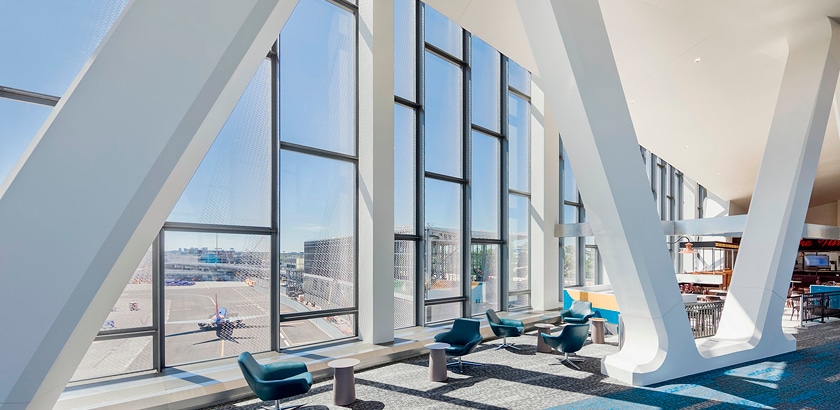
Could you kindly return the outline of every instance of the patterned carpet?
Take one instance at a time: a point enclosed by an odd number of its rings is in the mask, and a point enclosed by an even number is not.
[[[840,330],[840,320],[798,329],[797,339],[799,346],[798,351],[755,362],[686,377],[650,387],[634,388],[600,374],[600,358],[618,350],[615,342],[602,345],[587,344],[578,354],[586,360],[579,363],[581,371],[562,365],[548,365],[557,361],[560,354],[536,353],[536,337],[533,333],[511,340],[522,350],[494,350],[501,340],[488,341],[464,359],[485,364],[479,367],[465,366],[463,372],[450,371],[448,382],[432,382],[428,380],[428,355],[356,373],[357,402],[345,407],[332,405],[332,380],[314,384],[310,393],[283,401],[283,405],[307,403],[302,409],[310,410],[337,409],[545,409],[734,409],[757,408],[836,409],[840,408]],[[214,410],[255,409],[264,404],[256,400],[215,406]]]

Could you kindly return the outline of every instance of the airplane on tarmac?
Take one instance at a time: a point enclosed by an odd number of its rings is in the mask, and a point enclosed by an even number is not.
[[[249,319],[267,316],[267,315],[240,316],[233,314],[229,315],[225,307],[219,307],[217,293],[214,297],[215,312],[207,319],[191,320],[168,322],[165,324],[186,324],[193,323],[197,324],[200,330],[206,331],[215,330],[218,337],[222,339],[231,337],[234,328],[240,328],[245,326],[243,321]]]

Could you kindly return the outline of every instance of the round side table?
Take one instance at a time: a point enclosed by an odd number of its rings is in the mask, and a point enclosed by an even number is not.
[[[336,405],[343,406],[348,405],[356,401],[355,389],[354,366],[359,364],[360,360],[348,358],[329,361],[328,366],[334,369],[333,402]]]
[[[541,335],[544,333],[549,335],[551,334],[551,330],[554,326],[550,324],[544,323],[538,323],[534,325],[537,330],[537,352],[547,353],[551,353],[551,347],[546,344],[543,339]]]
[[[448,376],[446,358],[445,353],[445,349],[450,347],[450,344],[444,343],[431,343],[424,346],[430,350],[429,357],[429,377],[430,381],[442,382],[447,380]]]
[[[592,342],[595,344],[605,344],[604,337],[604,324],[607,320],[603,318],[591,318],[590,320],[592,323]]]

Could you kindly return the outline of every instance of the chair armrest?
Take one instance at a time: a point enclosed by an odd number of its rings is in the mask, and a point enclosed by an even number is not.
[[[501,319],[503,325],[508,326],[519,328],[524,327],[524,325],[522,321],[513,319]]]
[[[562,317],[567,317],[571,315],[571,311],[569,309],[565,309],[561,311],[560,310],[559,316]]]
[[[434,337],[435,342],[448,342],[449,338],[450,332],[444,332],[442,333],[436,334]]]
[[[293,377],[289,379],[277,380],[270,380],[256,379],[256,385],[254,391],[258,397],[278,397],[278,391],[282,391],[286,393],[281,395],[283,397],[289,397],[293,395],[304,393],[309,391],[311,387],[310,381],[311,379],[311,375],[308,377]]]
[[[490,324],[491,328],[496,328],[506,330],[513,330],[518,329],[518,327],[513,325],[499,324],[494,324],[492,323]]]
[[[601,317],[601,315],[599,311],[592,311],[592,312],[588,314],[583,317],[583,320],[589,320],[589,319],[594,317],[599,318]]]
[[[278,362],[276,363],[271,363],[263,365],[264,371],[263,379],[267,380],[276,380],[288,378],[308,371],[305,364],[301,362]]]
[[[483,337],[479,334],[478,334],[466,344],[464,350],[467,352],[471,352],[482,340],[483,342]]]

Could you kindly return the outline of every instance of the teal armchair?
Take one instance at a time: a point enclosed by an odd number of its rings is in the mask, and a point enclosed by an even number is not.
[[[497,337],[503,337],[503,343],[496,348],[496,350],[509,347],[518,350],[520,349],[512,343],[507,343],[506,338],[509,337],[517,337],[524,333],[524,326],[523,321],[511,319],[503,319],[499,318],[493,309],[489,309],[485,312],[491,328],[491,329]]]
[[[551,364],[559,364],[568,363],[579,370],[581,368],[572,362],[577,361],[583,361],[583,358],[574,357],[570,357],[569,354],[579,351],[585,343],[589,332],[589,324],[566,324],[558,335],[554,336],[541,333],[540,336],[547,345],[564,354],[564,356],[559,362]]]
[[[447,366],[457,365],[462,372],[464,364],[476,366],[481,366],[481,364],[472,362],[462,361],[462,356],[471,353],[483,339],[480,333],[480,322],[475,319],[458,318],[454,321],[452,329],[450,331],[437,334],[434,337],[435,342],[449,343],[450,347],[445,350],[446,355],[457,357],[458,360],[447,364]]]
[[[305,364],[301,362],[274,363],[263,365],[259,364],[249,352],[243,352],[238,358],[238,364],[248,385],[258,398],[264,401],[275,401],[274,409],[280,409],[279,400],[308,392],[313,382],[312,375],[308,372]],[[290,409],[302,406],[300,405],[284,407],[283,409]]]
[[[585,301],[574,301],[571,305],[569,309],[563,310],[559,313],[564,323],[574,323],[572,324],[587,323],[591,317],[601,317],[599,312],[593,310],[591,302]]]

